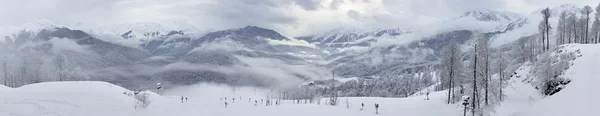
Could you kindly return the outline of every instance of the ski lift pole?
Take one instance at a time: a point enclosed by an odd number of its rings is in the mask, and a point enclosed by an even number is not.
[[[464,107],[463,116],[466,116],[467,106],[469,105],[469,101],[470,97],[468,96],[464,96],[462,97],[463,103],[462,104]]]

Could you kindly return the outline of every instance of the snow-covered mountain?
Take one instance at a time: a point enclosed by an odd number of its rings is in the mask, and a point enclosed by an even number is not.
[[[399,28],[391,29],[385,29],[377,30],[369,32],[359,32],[355,30],[347,29],[343,28],[340,28],[317,34],[305,36],[296,37],[296,39],[303,40],[316,45],[323,49],[331,50],[329,52],[335,52],[340,48],[344,48],[358,46],[370,46],[370,43],[376,41],[376,38],[383,36],[397,36],[407,32]]]
[[[539,21],[543,19],[540,13],[541,9],[535,11],[523,18],[516,20],[512,21],[507,25],[502,27],[502,33],[497,36],[493,37],[491,41],[492,47],[496,47],[514,42],[522,37],[530,36],[535,35],[538,31],[538,27]],[[553,17],[550,18],[550,25],[558,25],[558,16],[563,12],[576,14],[576,16],[581,16],[581,8],[575,5],[571,4],[565,4],[550,8]]]
[[[416,27],[404,30],[394,29],[382,30],[381,35],[372,33],[362,34],[364,39],[348,39],[341,35],[353,35],[348,33],[326,34],[320,38],[334,38],[330,39],[308,39],[306,40],[335,40],[337,36],[341,40],[355,40],[355,41],[341,43],[360,43],[361,47],[353,46],[339,46],[329,52],[335,54],[329,56],[327,60],[330,60],[328,66],[334,68],[334,71],[343,76],[351,77],[374,76],[394,76],[411,73],[427,72],[437,70],[438,61],[441,55],[442,47],[452,42],[462,44],[466,44],[474,37],[480,34],[485,35],[486,39],[502,33],[504,29],[509,23],[520,20],[524,17],[518,14],[504,11],[502,12],[487,10],[474,10],[466,12],[462,15],[440,22],[421,27]],[[318,43],[322,45],[338,44],[336,42],[326,41],[320,41],[330,43]],[[384,32],[391,32],[396,34],[387,34]]]
[[[328,71],[309,62],[322,60],[313,54],[323,54],[320,50],[308,43],[288,38],[272,30],[253,26],[249,26],[242,28],[225,30],[208,33],[200,37],[186,34],[182,31],[172,31],[167,34],[159,34],[144,36],[153,39],[131,39],[139,36],[114,36],[95,33],[91,31],[85,31],[77,30],[64,26],[47,25],[41,22],[37,29],[29,28],[16,33],[12,36],[6,36],[6,42],[2,42],[2,52],[18,63],[18,57],[37,57],[51,59],[56,55],[63,54],[68,60],[69,67],[84,69],[93,80],[101,80],[119,84],[128,87],[135,87],[144,84],[164,81],[165,85],[174,84],[192,84],[200,82],[213,82],[240,85],[267,86],[291,84],[322,77]],[[261,72],[278,70],[279,73],[263,74]],[[52,59],[41,63],[52,65]],[[14,63],[15,68],[21,64]],[[126,44],[127,40],[134,44]],[[134,34],[129,30],[127,33]]]
[[[482,35],[501,45],[509,43],[516,37],[528,36],[535,33],[532,24],[538,19],[536,14],[524,16],[504,11],[480,10],[473,10],[447,20],[423,26],[404,29],[399,28],[381,29],[364,32],[341,28],[326,32],[291,38],[282,35],[274,30],[253,26],[209,32],[199,32],[192,28],[175,28],[155,23],[139,23],[128,25],[123,25],[112,28],[86,26],[86,24],[72,25],[59,25],[43,19],[25,26],[23,30],[8,34],[2,43],[5,52],[12,52],[28,50],[45,53],[45,56],[51,56],[56,53],[64,52],[70,60],[74,66],[83,68],[95,79],[122,84],[128,87],[134,83],[153,83],[157,81],[167,81],[176,84],[189,84],[199,82],[213,82],[233,84],[240,84],[238,79],[246,79],[243,84],[262,86],[268,86],[267,83],[283,81],[288,82],[284,79],[292,79],[294,83],[299,83],[309,80],[316,80],[331,76],[331,71],[342,77],[389,77],[397,75],[437,71],[442,47],[452,42],[467,45],[475,35]],[[84,50],[66,49],[52,50],[57,46],[43,47],[59,39],[53,38],[68,38],[62,40],[73,41],[78,45]],[[555,8],[556,12],[577,10],[575,6],[565,5]],[[263,74],[266,72],[274,71],[278,74]],[[246,72],[239,72],[235,70],[251,70]],[[500,40],[508,43],[496,42]]]

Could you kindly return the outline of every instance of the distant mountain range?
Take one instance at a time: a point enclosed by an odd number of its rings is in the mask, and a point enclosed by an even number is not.
[[[33,56],[48,57],[59,52],[65,54],[73,67],[81,67],[92,79],[107,81],[131,88],[143,88],[152,87],[152,83],[161,82],[166,85],[192,84],[202,82],[226,83],[232,85],[269,87],[293,85],[312,80],[329,79],[333,71],[338,77],[391,77],[402,74],[429,72],[439,70],[439,62],[443,47],[452,41],[465,45],[469,43],[475,35],[482,34],[486,37],[501,44],[506,44],[513,41],[503,41],[534,34],[518,34],[518,37],[508,36],[518,32],[529,32],[523,30],[537,23],[537,15],[523,16],[515,13],[486,10],[473,10],[448,20],[424,26],[405,29],[395,28],[362,32],[341,28],[321,33],[289,38],[273,30],[254,26],[210,32],[197,32],[197,29],[189,28],[179,30],[167,28],[155,23],[139,23],[128,26],[124,25],[106,30],[54,24],[50,21],[41,19],[37,22],[29,23],[13,34],[5,35],[3,42],[0,42],[0,52],[8,54],[22,54],[26,52]],[[65,38],[83,49],[54,49],[63,45],[52,41]],[[573,5],[561,5],[552,12],[561,12],[565,10],[578,10]]]

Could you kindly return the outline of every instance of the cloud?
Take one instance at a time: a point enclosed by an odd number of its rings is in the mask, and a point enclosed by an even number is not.
[[[81,53],[91,53],[91,52],[87,50],[87,47],[77,44],[76,42],[66,38],[53,38],[47,41],[53,45],[52,50],[53,52],[57,53],[63,51],[73,51]]]
[[[590,5],[594,6],[598,4],[596,0],[579,0],[575,1],[569,0],[170,0],[166,1],[162,0],[16,0],[11,1],[4,1],[0,6],[0,17],[11,17],[9,18],[0,18],[0,25],[7,25],[18,26],[41,18],[45,18],[58,23],[69,24],[73,25],[79,23],[98,25],[113,25],[146,22],[157,22],[163,24],[181,24],[192,25],[200,29],[209,30],[217,30],[242,27],[248,25],[254,25],[273,29],[288,36],[297,36],[315,33],[337,28],[353,28],[361,30],[368,30],[384,28],[393,28],[397,27],[406,28],[438,22],[459,15],[468,10],[479,9],[505,10],[524,14],[528,14],[542,7],[555,6],[566,3],[570,3],[578,5]]]
[[[275,45],[283,45],[296,46],[300,46],[312,48],[316,48],[316,45],[309,43],[303,40],[301,40],[290,38],[292,39],[286,40],[280,40],[266,39],[268,42],[268,44]]]
[[[235,58],[240,60],[240,63],[229,66],[220,66],[208,64],[194,64],[186,62],[179,62],[170,64],[161,68],[162,71],[171,70],[200,71],[206,71],[217,72],[221,73],[226,74],[230,77],[238,77],[246,79],[244,80],[262,81],[269,82],[269,84],[274,84],[273,87],[287,87],[294,86],[305,81],[301,78],[304,78],[311,80],[316,80],[323,79],[323,77],[328,77],[329,72],[328,69],[323,68],[310,65],[299,65],[289,64],[283,61],[277,59],[267,58],[255,58],[240,56],[235,56]]]
[[[198,47],[197,47],[190,51],[190,53],[201,50],[208,51],[222,51],[226,52],[237,51],[254,51],[250,49],[249,49],[242,44],[236,41],[232,40],[228,37],[222,37],[224,38],[219,38],[215,39],[215,41],[204,43]]]
[[[318,9],[320,4],[319,1],[321,0],[295,0],[295,3],[300,6],[305,10],[310,10],[308,11],[316,10]]]

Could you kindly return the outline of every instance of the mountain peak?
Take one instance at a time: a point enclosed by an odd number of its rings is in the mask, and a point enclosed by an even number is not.
[[[245,26],[245,27],[238,30],[237,31],[241,32],[239,33],[248,34],[254,36],[260,36],[273,39],[279,40],[288,39],[279,33],[271,29],[263,28],[262,27],[247,25],[249,26]]]
[[[508,22],[520,19],[524,17],[524,16],[521,15],[516,13],[505,11],[497,11],[486,9],[477,9],[475,10],[467,11],[461,16],[459,17],[472,17],[476,19],[476,20],[483,21],[503,22]]]
[[[21,29],[27,31],[38,31],[44,29],[50,29],[58,27],[63,27],[61,26],[60,26],[54,22],[50,20],[43,18],[38,18],[38,19],[32,22],[30,22],[26,23],[21,26]]]

